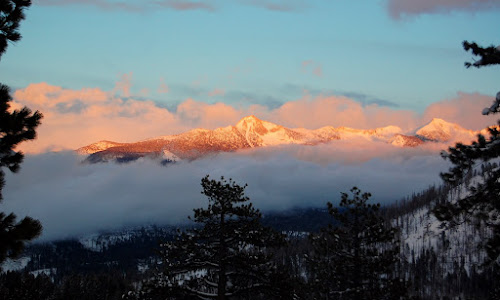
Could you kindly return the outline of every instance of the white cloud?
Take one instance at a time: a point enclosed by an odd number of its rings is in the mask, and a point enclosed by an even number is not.
[[[233,125],[245,116],[253,114],[262,119],[292,128],[300,127],[314,129],[326,126],[338,127],[343,126],[364,129],[376,128],[391,125],[399,126],[404,131],[413,129],[437,117],[459,124],[466,128],[477,130],[496,123],[495,116],[482,116],[480,112],[485,107],[490,105],[493,97],[475,94],[459,94],[456,98],[434,103],[428,107],[422,116],[408,110],[399,110],[374,104],[365,105],[344,96],[319,96],[312,99],[307,95],[300,99],[287,102],[276,108],[270,108],[260,105],[251,105],[247,107],[235,107],[221,102],[209,104],[192,99],[188,99],[178,105],[174,112],[158,105],[152,101],[136,100],[130,91],[130,80],[131,75],[127,75],[113,91],[107,92],[96,88],[76,90],[66,89],[44,83],[34,84],[15,92],[13,107],[18,108],[25,105],[32,109],[40,111],[45,115],[38,130],[38,140],[22,143],[19,149],[31,153],[68,149],[73,150],[100,140],[110,140],[118,142],[132,142],[152,137],[179,133],[198,127],[211,129]],[[119,94],[127,97],[115,95],[119,89]]]
[[[387,0],[387,6],[390,16],[396,19],[400,19],[407,16],[414,16],[422,14],[438,14],[449,13],[454,11],[475,12],[479,11],[496,10],[500,9],[500,2],[497,0],[417,0]]]
[[[329,150],[326,144],[323,149],[308,147],[296,147],[286,148],[282,151],[258,150],[248,155],[228,153],[188,163],[179,163],[163,167],[157,161],[141,160],[127,165],[107,164],[80,164],[81,158],[67,152],[52,153],[27,156],[19,174],[8,174],[2,211],[13,211],[20,217],[28,215],[40,220],[44,227],[43,240],[55,239],[136,225],[154,224],[175,224],[186,221],[194,208],[207,206],[206,198],[201,194],[200,179],[208,174],[217,180],[220,176],[231,177],[240,184],[249,183],[246,192],[256,207],[266,212],[276,210],[280,211],[295,207],[325,207],[327,201],[338,202],[340,193],[347,191],[354,185],[372,193],[375,201],[385,203],[390,202],[422,189],[435,182],[439,182],[438,173],[446,168],[446,163],[434,152],[429,150],[410,153],[404,149],[397,149],[389,155],[377,158],[367,150],[359,149],[356,153],[365,157],[363,161],[346,162],[344,157],[356,155],[340,144]],[[307,161],[307,157],[327,154],[331,158],[321,163]]]
[[[397,148],[382,142],[374,143],[362,139],[342,141],[316,146],[290,146],[277,148],[248,150],[242,153],[225,153],[188,163],[179,163],[163,167],[156,161],[142,160],[126,165],[106,164],[80,165],[81,158],[71,152],[41,153],[49,149],[73,149],[103,139],[123,142],[176,133],[197,127],[214,128],[234,124],[245,115],[254,114],[263,119],[290,127],[316,128],[327,125],[366,128],[396,125],[404,129],[410,129],[427,121],[431,117],[439,117],[461,124],[493,124],[493,117],[480,117],[482,108],[489,105],[494,98],[488,96],[472,94],[459,94],[457,98],[435,103],[429,106],[423,115],[376,105],[363,105],[347,97],[328,96],[290,101],[275,109],[259,105],[238,108],[222,103],[209,104],[189,99],[179,104],[174,113],[151,102],[135,100],[133,95],[125,99],[99,89],[70,90],[40,82],[17,91],[14,95],[16,108],[24,105],[42,111],[45,116],[40,127],[38,140],[21,145],[29,152],[19,174],[8,174],[3,211],[15,211],[20,216],[29,215],[41,220],[45,228],[43,239],[59,238],[130,225],[141,225],[145,223],[176,223],[185,219],[192,209],[206,205],[206,201],[200,193],[200,179],[208,173],[216,179],[220,176],[231,177],[240,183],[249,183],[247,193],[256,206],[266,211],[308,206],[323,207],[327,201],[338,201],[340,192],[348,191],[354,185],[374,194],[374,200],[382,202],[392,201],[421,190],[431,184],[440,182],[438,173],[447,169],[447,164],[437,153],[447,145],[434,144],[416,148]]]

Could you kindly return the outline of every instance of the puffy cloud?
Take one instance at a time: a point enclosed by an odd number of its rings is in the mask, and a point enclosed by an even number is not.
[[[307,96],[299,100],[288,102],[283,105],[272,112],[271,118],[289,127],[303,127],[312,129],[327,126],[331,126],[338,127],[342,126],[365,129],[394,125],[398,126],[404,129],[409,129],[415,127],[417,119],[417,114],[411,111],[397,110],[379,106],[375,104],[365,105],[346,97],[338,96],[321,96],[311,99]]]
[[[133,96],[124,99],[111,92],[94,89],[71,90],[39,82],[14,93],[15,108],[24,105],[42,111],[44,115],[37,140],[22,145],[29,152],[19,174],[8,174],[3,211],[40,218],[45,228],[42,239],[48,240],[89,233],[104,229],[115,229],[126,225],[171,224],[183,221],[193,208],[205,206],[207,201],[200,193],[200,179],[208,173],[214,178],[222,176],[234,178],[239,183],[248,183],[247,193],[255,205],[265,212],[296,207],[323,207],[327,201],[339,201],[339,192],[346,192],[354,185],[372,193],[375,201],[385,203],[390,202],[439,182],[439,172],[446,170],[449,164],[437,155],[446,144],[430,144],[416,148],[397,148],[382,142],[369,142],[363,139],[351,139],[313,147],[292,145],[273,148],[255,149],[234,153],[225,153],[191,162],[180,162],[163,168],[157,161],[145,159],[125,165],[110,164],[82,165],[81,158],[72,152],[40,153],[47,150],[72,149],[103,139],[123,142],[176,133],[196,127],[214,128],[234,124],[245,115],[254,114],[263,119],[292,127],[316,128],[327,125],[367,128],[395,125],[405,128],[413,128],[433,117],[440,117],[470,128],[478,125],[481,109],[491,103],[492,97],[473,94],[460,94],[455,98],[430,105],[423,115],[376,105],[364,105],[346,97],[327,96],[290,101],[277,108],[253,105],[239,109],[224,103],[209,104],[189,99],[179,104],[174,113],[150,101],[135,100]]]
[[[32,109],[41,111],[44,115],[38,134],[37,140],[21,144],[20,149],[30,153],[39,153],[52,150],[75,149],[100,140],[110,140],[118,142],[132,142],[152,137],[179,133],[195,128],[205,128],[212,129],[236,124],[242,117],[253,114],[262,119],[292,128],[301,127],[311,129],[316,129],[324,126],[347,127],[366,129],[395,125],[406,131],[413,129],[437,117],[459,124],[466,128],[476,130],[495,124],[495,116],[483,117],[480,111],[491,103],[492,97],[475,94],[459,94],[456,98],[434,103],[428,107],[423,115],[407,110],[401,110],[375,104],[364,104],[344,96],[320,96],[313,98],[307,95],[300,99],[288,102],[273,108],[256,104],[243,107],[236,107],[221,102],[210,104],[190,99],[183,101],[172,112],[152,101],[135,99],[130,93],[130,85],[122,86],[121,93],[130,97],[123,97],[116,94],[116,89],[108,92],[95,88],[91,89],[72,90],[50,85],[46,83],[38,83],[15,91],[13,108],[19,108],[25,105]]]
[[[425,111],[423,117],[423,122],[427,122],[436,117],[451,122],[459,124],[465,128],[473,130],[480,130],[491,125],[495,125],[498,118],[498,116],[492,115],[485,116],[481,114],[482,109],[486,107],[490,107],[494,99],[493,97],[479,94],[458,93],[458,97],[434,103],[428,106]]]
[[[411,0],[388,0],[387,7],[391,16],[396,19],[400,19],[406,16],[412,16],[424,14],[448,13],[452,11],[467,11],[472,12],[484,10],[500,9],[500,2],[497,0],[417,0],[419,1]]]
[[[192,99],[187,99],[187,100],[178,105],[176,113],[180,120],[189,124],[193,127],[199,127],[213,129],[218,127],[222,127],[234,124],[246,114],[242,111],[236,109],[229,105],[222,103],[209,104],[196,101]]]
[[[32,109],[41,111],[44,115],[41,126],[39,127],[37,140],[25,143],[22,147],[25,152],[41,152],[49,150],[75,149],[89,143],[104,139],[114,139],[125,142],[143,139],[151,136],[162,135],[164,129],[178,123],[175,115],[164,109],[159,107],[151,101],[140,101],[132,99],[122,99],[98,89],[90,89],[72,90],[51,86],[45,83],[31,85],[24,89],[18,90],[14,93],[16,108],[25,105]]]

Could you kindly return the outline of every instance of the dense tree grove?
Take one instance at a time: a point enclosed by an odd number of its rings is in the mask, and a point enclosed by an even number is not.
[[[23,159],[23,153],[16,151],[16,146],[20,143],[24,141],[35,139],[36,135],[36,129],[40,122],[42,115],[37,111],[33,113],[25,106],[20,110],[12,110],[10,107],[11,98],[9,87],[0,83],[0,201],[3,199],[2,194],[2,190],[5,184],[5,178],[4,168],[8,169],[12,172],[17,172]],[[25,217],[21,221],[17,222],[16,217],[13,213],[7,214],[0,211],[0,263],[4,261],[6,258],[15,257],[20,254],[26,242],[32,240],[40,234],[42,229],[40,222],[29,217]],[[24,19],[24,9],[31,5],[31,1],[21,0],[4,0],[0,2],[0,58],[7,49],[9,42],[15,42],[20,40],[21,36],[18,30],[20,21]]]
[[[347,246],[353,245],[353,222],[341,223],[342,216],[353,221],[354,205],[343,205],[336,210],[331,206],[331,210],[299,211],[282,215],[267,214],[258,221],[265,224],[271,219],[273,224],[281,224],[280,229],[286,236],[286,243],[276,247],[266,246],[260,248],[269,260],[264,265],[268,271],[266,281],[271,288],[242,293],[228,299],[343,299],[335,292],[344,291],[347,299],[355,299],[358,292],[371,291],[370,299],[495,299],[496,268],[480,266],[485,253],[478,250],[475,241],[485,239],[489,234],[486,229],[473,226],[463,226],[457,231],[432,232],[428,227],[436,222],[429,209],[450,195],[459,195],[460,187],[431,187],[427,190],[410,196],[388,207],[380,207],[376,204],[370,204],[356,212],[372,216],[362,222],[383,230],[379,242],[368,243],[370,234],[361,233],[361,259],[366,265],[360,266],[355,264],[352,258],[354,251]],[[13,291],[23,291],[23,295],[41,299],[109,299],[197,299],[180,286],[192,279],[184,273],[177,277],[171,276],[173,272],[181,270],[177,264],[188,256],[183,253],[168,252],[163,246],[156,256],[151,250],[158,247],[158,240],[163,240],[162,245],[174,244],[181,248],[184,239],[172,228],[152,227],[124,233],[119,239],[114,237],[110,240],[103,236],[89,249],[77,241],[53,242],[46,245],[33,245],[28,250],[28,262],[23,272],[8,272],[0,276],[0,299],[12,299]],[[323,222],[323,218],[329,219],[331,225],[311,234],[295,230],[306,227],[312,222]],[[201,290],[208,289],[204,280],[205,269],[191,268],[193,275],[199,275],[193,286]],[[489,163],[471,175],[477,176],[499,166]],[[350,193],[345,199],[345,204],[357,198],[362,204],[363,192],[357,195]],[[350,290],[336,284],[335,278],[350,286]],[[196,255],[204,249],[202,243],[191,255]],[[354,280],[360,281],[364,291],[355,287]],[[361,269],[359,279],[355,278],[354,268]],[[181,231],[185,235],[192,231],[186,228]],[[193,229],[202,230],[203,223]],[[387,289],[379,289],[377,282]],[[385,262],[379,269],[377,263]],[[398,247],[399,253],[393,252]],[[171,261],[173,268],[168,267]]]
[[[190,296],[205,299],[234,299],[238,297],[264,295],[271,295],[277,292],[278,286],[274,285],[274,279],[279,277],[276,267],[272,262],[272,253],[269,248],[280,245],[283,239],[279,234],[261,224],[261,213],[249,202],[249,198],[244,195],[245,186],[238,185],[232,179],[226,180],[222,177],[220,181],[211,179],[207,176],[200,181],[203,189],[202,194],[208,197],[208,207],[195,209],[193,220],[199,226],[181,233],[175,241],[165,243],[160,246],[164,264],[163,270],[159,275],[158,282],[165,292],[175,298],[181,296],[185,297]]]
[[[396,228],[389,225],[379,212],[380,204],[371,204],[367,203],[371,194],[363,193],[355,186],[351,189],[352,199],[347,193],[342,193],[340,204],[337,208],[329,201],[328,210],[331,216],[339,222],[335,227],[331,225],[320,233],[311,235],[313,249],[310,261],[310,279],[311,293],[315,299],[378,299],[396,298],[405,296],[404,283],[394,273],[394,267],[399,258],[399,243]]]
[[[436,217],[442,221],[444,226],[452,227],[463,222],[473,222],[479,226],[485,226],[492,230],[492,236],[486,241],[485,245],[489,258],[489,263],[498,262],[500,255],[500,168],[492,168],[473,181],[468,181],[466,195],[456,201],[443,203],[434,210]],[[440,174],[444,181],[451,185],[463,184],[465,178],[481,165],[481,163],[498,160],[500,156],[500,127],[492,125],[489,129],[489,137],[479,135],[477,140],[470,145],[459,143],[442,153],[443,157],[451,162],[453,166],[448,172]],[[473,63],[465,62],[466,67],[480,67],[500,64],[500,48],[492,46],[485,48],[466,41],[463,44],[465,51],[471,50],[473,54],[481,58]],[[500,113],[500,92],[498,92],[491,106],[483,110],[483,115]]]

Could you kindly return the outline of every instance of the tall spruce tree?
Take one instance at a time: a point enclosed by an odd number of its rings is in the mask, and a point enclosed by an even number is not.
[[[492,235],[484,244],[489,258],[486,263],[500,262],[500,168],[491,168],[478,176],[482,177],[468,182],[467,188],[468,194],[454,202],[441,203],[434,209],[434,213],[444,227],[452,227],[462,222],[472,222],[480,226],[484,225],[491,229]],[[448,172],[441,173],[442,180],[451,185],[466,184],[465,179],[477,169],[481,163],[497,161],[500,156],[500,119],[498,125],[489,128],[489,137],[479,135],[476,141],[469,145],[458,143],[446,152],[442,152],[442,157],[450,161],[453,165]],[[463,46],[466,51],[471,50],[472,54],[479,57],[478,61],[465,63],[465,67],[482,67],[500,64],[500,47],[482,47],[474,43],[464,41]],[[492,105],[483,110],[484,115],[500,113],[500,92],[498,92]]]
[[[249,198],[244,195],[245,186],[240,186],[231,179],[227,180],[222,177],[220,181],[210,179],[208,175],[200,181],[203,188],[202,194],[208,197],[208,207],[195,209],[193,219],[199,226],[181,233],[175,241],[162,244],[160,252],[164,262],[163,271],[155,281],[156,287],[152,289],[153,294],[161,294],[168,295],[173,299],[185,297],[190,297],[204,299],[239,299],[244,297],[271,299],[278,296],[281,292],[275,281],[281,277],[271,259],[272,255],[268,248],[280,245],[283,241],[282,236],[268,228],[262,226],[260,222],[261,213],[249,202]]]
[[[336,223],[327,227],[318,234],[311,235],[313,250],[309,258],[311,295],[315,299],[398,299],[406,295],[405,285],[394,274],[394,267],[399,258],[399,244],[396,229],[386,222],[379,212],[380,204],[367,204],[371,194],[362,192],[354,186],[351,190],[352,198],[346,193],[341,193],[341,201],[338,208],[327,202],[329,214],[335,219]]]
[[[36,135],[35,130],[40,123],[42,116],[38,111],[32,113],[26,106],[20,110],[14,110],[10,109],[10,103],[12,100],[8,86],[0,83],[0,200],[2,200],[2,190],[5,184],[5,178],[4,168],[8,169],[12,172],[17,172],[23,159],[23,153],[16,150],[16,146],[20,143],[24,141],[35,139]],[[38,236],[41,232],[42,227],[39,221],[26,217],[17,223],[16,217],[13,213],[7,214],[0,212],[0,263],[4,261],[6,258],[15,257],[21,252],[26,242],[31,240]],[[10,42],[15,42],[20,40],[21,36],[18,30],[20,22],[25,17],[24,10],[31,5],[31,1],[21,0],[2,0],[0,3],[0,58],[5,52]]]

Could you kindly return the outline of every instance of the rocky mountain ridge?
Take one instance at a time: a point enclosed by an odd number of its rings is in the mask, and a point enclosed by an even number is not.
[[[295,144],[300,145],[315,145],[327,143],[337,140],[344,140],[356,138],[362,138],[372,141],[384,142],[399,147],[415,147],[428,142],[450,142],[459,140],[466,142],[474,139],[478,132],[465,129],[456,124],[451,123],[436,118],[424,126],[412,132],[404,134],[401,128],[394,126],[389,126],[373,129],[357,129],[346,127],[337,127],[327,126],[312,130],[303,128],[290,129],[283,126],[262,120],[252,115],[241,119],[236,125],[219,128],[213,130],[205,129],[194,129],[184,133],[157,137],[133,143],[120,143],[108,141],[102,141],[85,146],[76,150],[79,154],[88,155],[88,162],[98,162],[115,160],[120,162],[134,160],[140,157],[151,156],[173,161],[196,159],[214,153],[235,151],[253,148]]]

